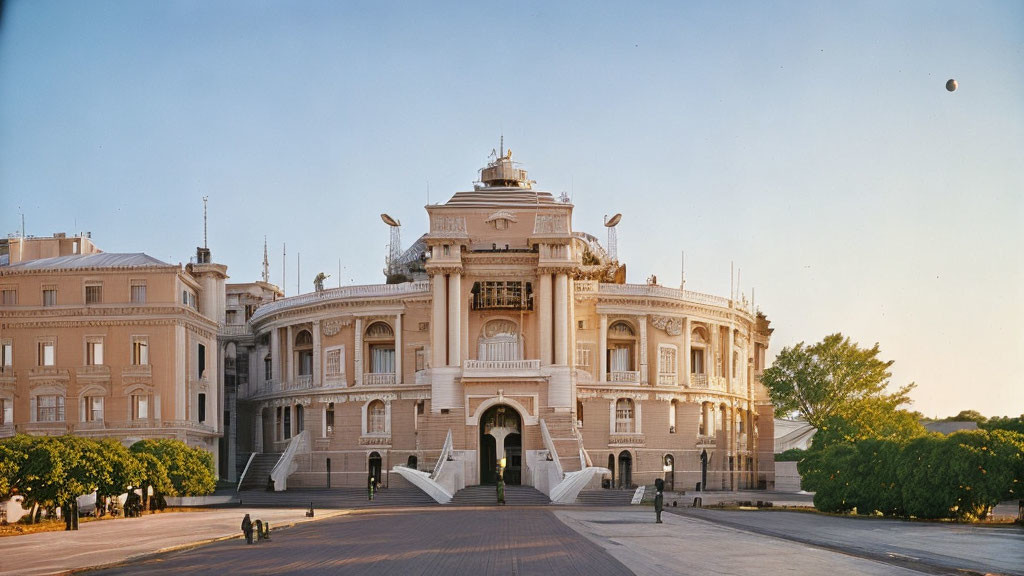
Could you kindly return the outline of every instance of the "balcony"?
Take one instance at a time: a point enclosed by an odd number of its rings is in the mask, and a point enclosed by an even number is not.
[[[363,384],[369,386],[381,386],[394,385],[396,380],[394,373],[367,373],[363,375]]]
[[[692,374],[690,376],[690,388],[715,390],[725,392],[727,384],[723,377],[713,376],[706,374]]]
[[[35,367],[30,369],[28,374],[30,379],[45,379],[49,380],[54,379],[69,379],[69,371],[50,366],[43,366],[41,367]]]
[[[299,375],[295,380],[287,382],[286,389],[291,390],[300,390],[312,388],[312,375]]]
[[[607,381],[614,383],[640,383],[640,375],[639,371],[610,371],[608,374]]]
[[[110,367],[105,365],[89,365],[76,368],[76,377],[82,379],[86,379],[109,380],[110,376]]]
[[[18,424],[16,427],[17,432],[39,435],[43,435],[56,436],[68,434],[68,424],[64,421],[48,421],[46,422],[34,422]]]
[[[673,386],[677,385],[677,375],[674,373],[667,373],[661,374],[661,372],[658,376],[658,384],[662,386]]]
[[[463,365],[463,373],[465,377],[488,378],[513,377],[540,377],[540,359],[536,360],[466,360]]]
[[[712,447],[716,446],[716,437],[713,435],[698,435],[696,445],[698,448],[705,447]]]
[[[152,378],[152,366],[148,364],[143,365],[136,365],[126,366],[122,368],[122,377],[147,378]]]

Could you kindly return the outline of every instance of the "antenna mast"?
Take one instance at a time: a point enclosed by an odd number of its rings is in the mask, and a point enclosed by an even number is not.
[[[269,263],[267,247],[267,240],[265,235],[264,241],[264,245],[263,266],[262,278],[265,283],[270,283],[269,268]]]
[[[685,251],[681,251],[681,279],[680,290],[685,290]]]
[[[203,215],[204,219],[204,243],[203,245],[204,249],[208,248],[207,241],[207,208],[208,196],[204,195],[202,198],[204,207],[204,211]]]
[[[281,287],[282,293],[286,292],[286,243],[283,243],[282,256],[282,282]]]

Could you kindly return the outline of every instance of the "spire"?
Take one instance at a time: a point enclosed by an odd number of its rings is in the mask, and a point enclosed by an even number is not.
[[[264,283],[270,283],[269,268],[269,264],[267,242],[265,235],[264,242],[263,267],[262,277]]]

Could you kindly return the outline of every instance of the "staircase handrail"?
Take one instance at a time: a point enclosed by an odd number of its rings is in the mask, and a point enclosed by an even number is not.
[[[240,477],[236,486],[236,492],[238,492],[245,478],[256,455],[256,452],[252,452],[249,458],[241,476]]]
[[[437,462],[435,464],[433,471],[430,476],[430,479],[435,480],[437,479],[444,465],[451,453],[453,445],[452,430],[449,428],[447,435]]]
[[[297,469],[297,464],[293,460],[301,448],[303,453],[309,453],[308,431],[302,431],[289,442],[288,446],[274,467],[271,473],[275,491],[282,491],[287,489],[287,477]]]
[[[581,469],[593,466],[593,463],[589,455],[584,446],[582,435],[577,428],[574,427],[573,430],[578,442],[579,453],[581,465]]]
[[[551,457],[555,465],[558,479],[564,479],[564,474],[558,454],[546,425],[545,419],[540,419],[541,430],[543,442]]]

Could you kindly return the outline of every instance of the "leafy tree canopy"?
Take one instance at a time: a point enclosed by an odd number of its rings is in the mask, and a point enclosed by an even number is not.
[[[781,413],[798,411],[807,422],[819,430],[835,417],[848,417],[855,412],[855,408],[881,410],[887,406],[893,408],[909,402],[909,392],[915,387],[911,382],[894,393],[886,393],[891,375],[889,368],[894,362],[879,360],[880,349],[877,343],[870,349],[861,348],[839,332],[825,337],[821,342],[811,345],[802,342],[782,350],[771,367],[765,370],[761,381],[767,388],[775,405]]]

